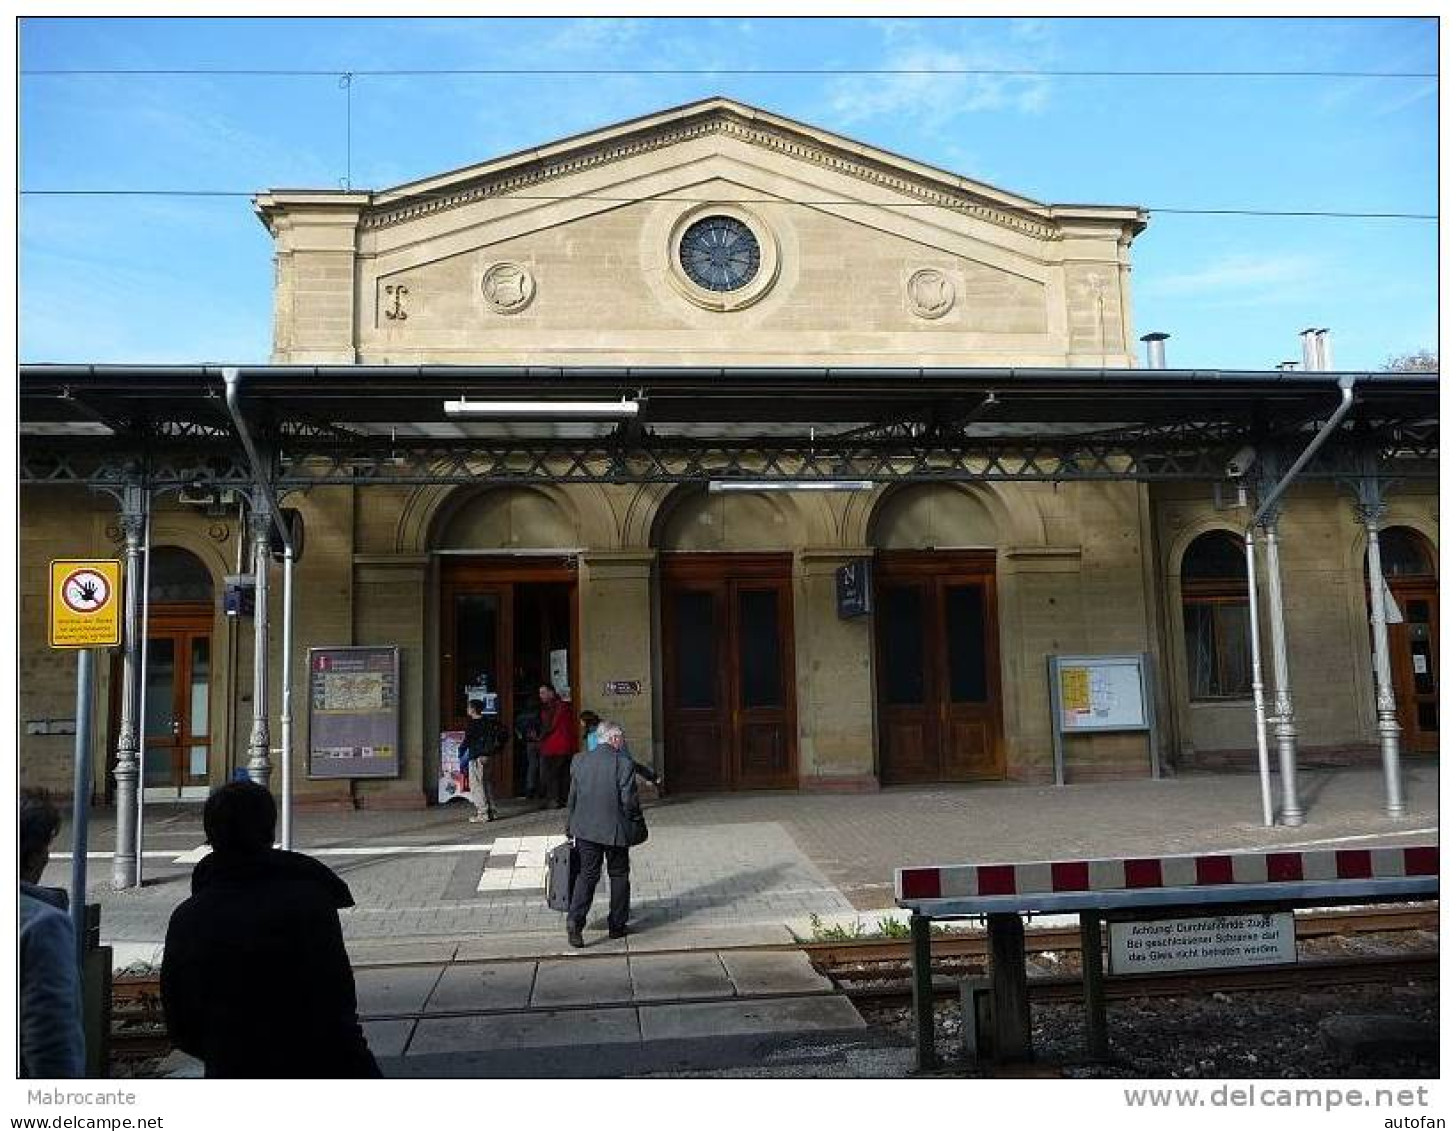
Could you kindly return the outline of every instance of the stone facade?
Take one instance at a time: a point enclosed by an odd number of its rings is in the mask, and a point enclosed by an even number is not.
[[[1129,248],[1147,218],[1138,208],[1044,205],[718,98],[382,193],[273,191],[255,201],[276,246],[275,361],[279,363],[1134,367]],[[1052,779],[1047,653],[1151,653],[1167,764],[1193,764],[1201,752],[1247,754],[1253,729],[1249,700],[1197,704],[1189,698],[1178,579],[1184,548],[1207,528],[1240,529],[1247,512],[1216,510],[1206,488],[1079,483],[1058,485],[894,486],[849,494],[706,494],[701,487],[319,488],[286,500],[304,514],[308,547],[297,573],[294,686],[296,796],[303,805],[418,806],[434,795],[440,721],[442,555],[514,556],[552,551],[575,568],[578,704],[623,721],[636,751],[664,761],[659,561],[668,552],[790,552],[798,782],[802,788],[873,788],[878,780],[877,677],[872,623],[835,615],[834,568],[892,550],[994,549],[1006,776],[1034,783]],[[1370,749],[1376,736],[1361,575],[1363,538],[1349,499],[1329,489],[1299,487],[1286,503],[1284,572],[1294,696],[1304,748]],[[306,652],[311,646],[397,644],[403,653],[402,776],[394,781],[311,781],[306,778]],[[110,498],[51,489],[27,493],[22,506],[21,640],[43,641],[46,559],[115,551],[115,507]],[[675,240],[696,215],[736,216],[759,237],[759,274],[740,299],[693,293],[675,259]],[[213,639],[210,781],[219,783],[244,761],[251,707],[251,633],[217,613]],[[220,591],[234,560],[238,524],[160,502],[152,540],[195,553]],[[73,715],[72,658],[28,643],[21,649],[22,722]],[[1068,742],[1070,780],[1148,773],[1144,735],[1095,735]],[[69,739],[21,733],[22,781],[68,791]],[[1404,494],[1387,517],[1436,541],[1435,495]],[[115,746],[110,711],[97,710],[98,750]],[[281,635],[274,627],[271,703],[278,704]],[[639,681],[642,695],[605,696],[606,681]],[[281,584],[269,587],[274,617],[281,618]],[[96,790],[106,790],[105,759],[98,759]]]

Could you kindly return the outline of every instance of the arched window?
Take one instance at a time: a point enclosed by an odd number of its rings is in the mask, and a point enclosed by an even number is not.
[[[153,603],[189,602],[210,603],[213,598],[213,588],[211,576],[203,562],[190,552],[176,547],[160,546],[152,548],[148,584],[149,600]]]
[[[1181,571],[1182,604],[1190,696],[1194,701],[1249,697],[1252,692],[1252,665],[1246,567],[1242,544],[1236,535],[1227,531],[1210,531],[1193,540],[1184,554]]]
[[[1387,578],[1433,576],[1435,572],[1425,540],[1418,532],[1408,527],[1394,526],[1379,531],[1379,541],[1382,573]]]

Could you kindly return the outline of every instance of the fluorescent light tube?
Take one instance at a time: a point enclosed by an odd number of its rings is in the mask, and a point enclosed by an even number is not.
[[[634,401],[470,401],[462,399],[444,402],[443,409],[446,417],[486,418],[512,420],[606,420],[633,418],[639,414],[640,404]]]
[[[783,480],[767,481],[730,480],[726,481],[709,481],[708,488],[709,493],[734,492],[752,492],[782,490],[795,491],[855,491],[872,489],[875,483],[865,480],[813,480],[799,481]]]

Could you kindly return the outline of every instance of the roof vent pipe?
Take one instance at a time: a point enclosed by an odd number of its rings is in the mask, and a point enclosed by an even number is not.
[[[1166,369],[1166,360],[1164,342],[1171,336],[1163,332],[1150,332],[1139,339],[1147,345],[1147,369]]]
[[[1320,369],[1316,336],[1320,332],[1315,328],[1310,327],[1300,332],[1302,351],[1303,368],[1307,371],[1315,371]]]
[[[1300,361],[1289,360],[1278,363],[1274,368],[1278,371],[1284,372],[1295,371],[1300,368]]]
[[[1330,333],[1329,329],[1325,328],[1317,330],[1315,337],[1317,359],[1319,368],[1324,371],[1333,371],[1332,351],[1329,337]]]

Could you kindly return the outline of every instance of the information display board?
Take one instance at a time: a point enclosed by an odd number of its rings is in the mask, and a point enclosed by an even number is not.
[[[1065,784],[1064,735],[1085,733],[1143,731],[1149,733],[1151,776],[1159,777],[1157,729],[1151,683],[1151,665],[1148,653],[1116,655],[1048,656],[1048,681],[1053,727],[1055,784]]]
[[[398,778],[400,771],[399,740],[399,648],[390,645],[309,649],[309,778]]]

